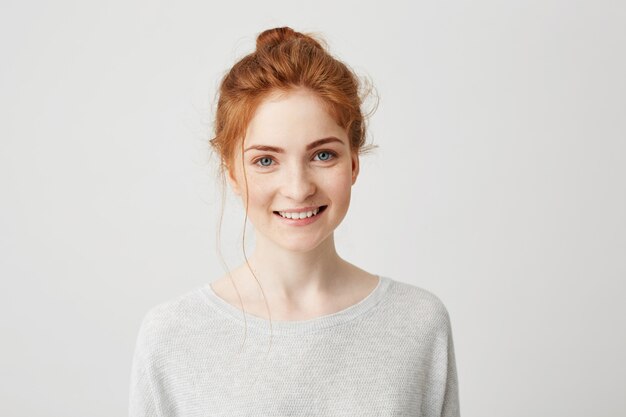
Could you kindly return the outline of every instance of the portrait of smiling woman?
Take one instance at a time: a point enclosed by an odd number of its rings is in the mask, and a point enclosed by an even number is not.
[[[245,257],[245,262],[197,289],[155,306],[145,315],[139,331],[133,360],[130,389],[130,417],[147,416],[459,416],[459,393],[450,317],[442,301],[430,291],[404,282],[400,277],[390,277],[363,269],[339,257],[333,234],[349,212],[352,187],[359,178],[359,156],[371,149],[366,143],[366,120],[362,108],[365,91],[354,72],[327,50],[321,38],[282,26],[259,33],[255,51],[238,60],[221,81],[211,146],[219,157],[221,175],[241,201],[256,236],[254,251]]]

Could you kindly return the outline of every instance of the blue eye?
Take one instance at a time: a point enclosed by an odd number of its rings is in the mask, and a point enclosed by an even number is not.
[[[317,153],[318,157],[320,155],[324,155],[324,154],[328,155],[328,158],[321,158],[320,160],[324,161],[328,161],[330,159],[335,156],[334,152],[328,151],[321,151]]]
[[[264,168],[271,167],[273,160],[270,156],[264,156],[254,160],[253,164]],[[317,160],[324,162],[330,161],[336,157],[337,153],[333,151],[326,150],[317,152],[316,156],[324,155]]]
[[[263,157],[256,161],[257,165],[258,164],[263,160],[270,161],[271,164],[271,158],[267,157]],[[267,165],[262,163],[261,162],[260,166],[263,166],[266,167],[271,165],[267,164]]]

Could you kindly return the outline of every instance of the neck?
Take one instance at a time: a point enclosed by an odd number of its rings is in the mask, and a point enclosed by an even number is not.
[[[341,276],[341,272],[346,270],[346,263],[336,252],[333,234],[312,250],[300,252],[285,249],[257,235],[256,245],[253,254],[248,259],[250,267],[261,284],[266,296],[296,303],[312,294],[327,293],[336,287]],[[247,281],[245,288],[256,288],[252,292],[260,294],[259,287],[246,265],[243,265],[248,274],[243,278]]]

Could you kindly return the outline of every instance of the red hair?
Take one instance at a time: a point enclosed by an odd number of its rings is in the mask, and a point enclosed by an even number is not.
[[[347,65],[330,55],[323,46],[323,41],[315,38],[311,35],[297,32],[287,26],[266,30],[259,34],[256,41],[256,51],[245,56],[230,69],[221,81],[214,125],[215,137],[209,141],[212,147],[220,155],[222,174],[227,169],[232,169],[236,147],[244,138],[247,127],[257,107],[271,93],[277,91],[288,91],[295,88],[307,88],[321,98],[331,116],[337,124],[345,129],[348,134],[351,150],[358,153],[364,153],[377,146],[365,145],[366,124],[361,108],[362,103],[369,90],[361,96],[359,79]]]

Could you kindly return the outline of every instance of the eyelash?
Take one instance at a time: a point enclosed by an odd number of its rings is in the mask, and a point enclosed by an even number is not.
[[[322,160],[321,162],[327,162],[331,161],[337,157],[337,153],[333,151],[327,150],[320,150],[314,155],[317,155],[321,153],[327,153],[331,155],[331,158],[326,160]],[[267,156],[262,156],[258,158],[253,161],[253,164],[261,168],[268,168],[272,166],[273,165],[261,165],[259,164],[260,160],[267,158],[269,158],[273,160],[271,157],[266,155]]]

